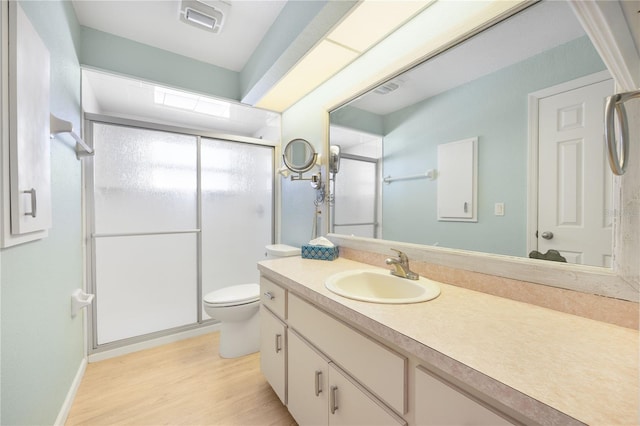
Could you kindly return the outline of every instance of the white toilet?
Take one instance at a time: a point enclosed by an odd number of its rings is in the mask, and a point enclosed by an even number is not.
[[[203,299],[204,310],[209,316],[220,321],[219,355],[224,358],[236,358],[259,351],[260,339],[259,307],[260,301],[260,288],[258,284],[252,283],[225,287],[206,294]],[[266,258],[294,256],[300,255],[300,249],[282,244],[266,245]]]

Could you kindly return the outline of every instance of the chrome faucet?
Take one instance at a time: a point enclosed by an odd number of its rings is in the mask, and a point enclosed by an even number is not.
[[[399,277],[408,279],[413,280],[419,280],[419,275],[411,271],[409,267],[409,260],[406,254],[400,251],[395,249],[390,249],[398,253],[398,258],[387,258],[385,262],[388,265],[393,265],[395,269],[391,271],[391,274]]]

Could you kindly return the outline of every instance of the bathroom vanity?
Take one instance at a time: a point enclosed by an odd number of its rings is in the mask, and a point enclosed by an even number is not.
[[[635,424],[638,420],[638,334],[635,330],[591,320],[442,283],[440,296],[428,302],[409,304],[377,304],[348,299],[328,291],[324,283],[329,276],[339,272],[376,267],[341,258],[331,262],[296,258],[261,261],[258,266],[261,273],[261,360],[263,373],[289,411],[300,424],[434,425],[451,424],[497,425],[502,424]]]

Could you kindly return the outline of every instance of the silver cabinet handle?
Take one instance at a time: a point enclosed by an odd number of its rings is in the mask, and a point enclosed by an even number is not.
[[[317,370],[315,373],[315,396],[319,396],[322,392],[321,383],[322,372],[321,370]]]
[[[282,335],[280,334],[276,334],[275,337],[275,352],[278,353],[282,350],[281,341]]]
[[[468,212],[468,202],[464,202],[463,209],[465,214],[466,213]]]
[[[604,137],[608,153],[610,168],[615,175],[620,175],[624,174],[626,170],[629,150],[628,131],[628,127],[626,113],[623,103],[627,100],[640,97],[640,91],[634,91],[617,94],[607,97],[605,108],[605,120]],[[614,119],[617,112],[620,129],[620,141],[621,151],[618,155],[617,146],[615,138],[615,126]]]
[[[335,414],[335,411],[338,410],[337,399],[337,395],[338,387],[336,386],[331,386],[330,391],[330,406],[331,414]]]
[[[36,189],[32,188],[29,190],[22,191],[22,193],[30,194],[31,202],[31,212],[27,212],[26,211],[25,216],[31,216],[35,218],[37,214],[37,202]]]
[[[270,292],[264,292],[264,296],[271,300],[272,300],[276,297]]]
[[[546,231],[542,233],[541,236],[543,239],[551,240],[554,236],[554,234],[553,233],[549,231]]]

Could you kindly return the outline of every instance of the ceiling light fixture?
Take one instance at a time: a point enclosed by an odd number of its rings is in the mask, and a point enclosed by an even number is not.
[[[154,89],[154,103],[159,105],[205,114],[216,117],[225,119],[229,119],[231,115],[229,103],[211,98],[195,95],[180,91],[156,86]]]
[[[261,99],[255,105],[259,107],[282,112],[330,78],[350,63],[431,4],[434,0],[401,0],[394,2],[390,7],[389,2],[374,0],[362,0],[338,25],[321,40]]]
[[[196,27],[215,33],[221,32],[227,14],[230,8],[229,4],[222,1],[202,0],[181,0],[179,8],[179,19],[183,22]]]

